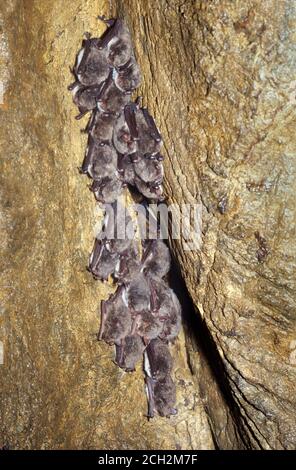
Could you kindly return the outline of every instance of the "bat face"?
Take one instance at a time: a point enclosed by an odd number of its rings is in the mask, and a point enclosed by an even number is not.
[[[152,200],[153,201],[159,201],[163,200],[163,190],[161,184],[157,185],[159,184],[152,185],[149,183],[144,182],[142,179],[137,176],[135,178],[135,184],[139,192],[148,199]]]
[[[117,280],[121,283],[130,283],[140,272],[141,267],[141,263],[136,254],[135,250],[131,250],[131,252],[124,256],[122,256],[117,270],[115,274]]]
[[[131,44],[127,41],[127,37],[114,42],[111,46],[109,50],[110,50],[108,58],[110,63],[116,68],[117,68],[124,65],[130,58],[132,53],[132,49]]]
[[[101,85],[98,86],[86,87],[78,85],[73,89],[73,102],[77,105],[79,110],[81,114],[83,114],[96,108],[97,104],[97,99],[100,94],[101,89]]]
[[[97,95],[97,106],[99,110],[108,113],[112,113],[118,115],[123,109],[126,104],[128,104],[131,98],[130,93],[127,92],[123,93],[117,88],[112,79],[109,75],[109,79],[105,83],[105,84],[100,91],[99,95]]]

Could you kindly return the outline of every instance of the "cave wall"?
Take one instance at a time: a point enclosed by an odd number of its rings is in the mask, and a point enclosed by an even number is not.
[[[1,294],[0,338],[4,345],[4,364],[0,365],[1,413],[0,445],[9,445],[13,448],[191,449],[234,448],[295,448],[295,354],[295,260],[295,170],[292,159],[295,148],[295,48],[293,41],[296,13],[293,1],[157,1],[130,0],[109,2],[74,0],[66,4],[62,1],[8,0],[1,8],[0,80],[4,83],[4,95],[1,107]],[[124,17],[131,28],[144,78],[140,93],[154,115],[164,137],[165,173],[165,190],[170,203],[200,203],[202,207],[202,246],[187,252],[182,240],[171,240],[171,246],[196,310],[189,302],[185,303],[184,330],[172,348],[176,363],[174,374],[178,387],[178,415],[169,419],[146,420],[146,405],[141,367],[133,374],[122,373],[112,362],[113,349],[96,341],[99,322],[98,305],[112,291],[112,286],[93,281],[85,268],[93,240],[93,232],[98,216],[93,198],[87,188],[88,181],[76,171],[83,157],[86,137],[79,131],[87,121],[74,121],[76,110],[66,86],[73,80],[69,70],[86,30],[97,36],[105,28],[96,19],[97,14],[118,14]]]
[[[1,111],[1,297],[0,338],[4,347],[4,364],[0,366],[0,447],[35,449],[69,448],[88,449],[169,449],[214,448],[213,440],[196,379],[188,366],[184,332],[172,348],[176,361],[174,374],[178,387],[178,416],[172,419],[155,419],[148,422],[143,377],[140,364],[134,374],[126,374],[113,364],[113,349],[104,343],[98,343],[96,337],[99,327],[99,303],[112,292],[112,286],[94,281],[86,269],[89,254],[93,246],[94,232],[99,216],[94,199],[88,188],[89,181],[77,172],[84,155],[86,136],[80,133],[88,119],[78,122],[74,119],[77,112],[67,87],[73,80],[69,68],[73,63],[85,30],[97,35],[103,33],[104,25],[95,18],[100,12],[108,14],[108,5],[101,1],[44,1],[10,1],[1,4],[2,15],[1,22],[2,43],[0,72],[5,90]]]
[[[216,362],[223,392],[233,413],[241,440],[248,447],[270,449],[295,448],[295,311],[295,189],[295,83],[296,61],[295,32],[296,10],[294,1],[168,1],[152,2],[131,0],[119,2],[121,13],[128,17],[136,40],[138,57],[146,74],[142,92],[158,121],[165,141],[166,167],[166,192],[171,203],[202,203],[202,248],[186,252],[183,241],[173,240],[172,245],[190,293],[216,351],[212,359]],[[212,397],[212,386],[200,376],[200,385],[207,398],[207,408],[216,436],[220,436],[217,410]],[[223,447],[227,444],[218,437],[218,444]]]

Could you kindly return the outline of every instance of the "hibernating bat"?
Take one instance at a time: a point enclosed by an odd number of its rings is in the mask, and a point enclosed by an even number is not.
[[[93,275],[95,279],[107,280],[109,276],[115,272],[116,266],[119,260],[119,255],[116,253],[111,253],[107,248],[105,242],[96,238],[92,252],[90,256],[88,269]]]
[[[132,323],[132,319],[130,311],[126,305],[123,296],[124,287],[119,287],[115,293],[106,301],[101,301],[101,324],[98,338],[110,343],[117,343],[130,334]]]
[[[72,70],[76,80],[69,87],[73,95],[73,100],[79,110],[78,120],[90,111],[91,116],[84,130],[88,135],[87,148],[80,172],[88,175],[93,180],[90,187],[98,203],[112,204],[116,217],[120,207],[118,201],[127,185],[134,188],[133,194],[140,193],[143,200],[157,202],[164,200],[162,185],[164,177],[161,152],[162,138],[153,118],[145,107],[141,107],[139,98],[132,102],[132,93],[141,83],[141,72],[135,57],[131,36],[128,28],[123,19],[99,17],[106,23],[107,29],[100,38],[93,38],[87,33]],[[176,295],[165,280],[171,265],[169,249],[161,239],[147,240],[141,244],[135,237],[135,228],[129,214],[124,221],[110,217],[109,212],[105,219],[103,229],[97,236],[89,261],[88,269],[96,279],[113,281],[118,286],[116,292],[106,301],[101,301],[101,321],[98,339],[115,344],[117,365],[126,371],[133,371],[143,355],[148,395],[148,416],[152,418],[156,414],[169,417],[175,413],[176,389],[171,377],[172,363],[168,343],[176,338],[181,326],[181,307]],[[122,228],[124,233],[123,237],[119,236]]]
[[[169,249],[165,243],[161,239],[157,239],[148,241],[145,245],[145,250],[144,255],[142,261],[142,270],[147,273],[148,276],[154,278],[162,278],[169,272],[171,264],[171,258],[170,254]]]
[[[118,366],[124,369],[128,372],[135,370],[136,364],[141,360],[145,346],[143,341],[141,337],[134,334],[126,336],[119,342],[115,345],[116,349],[116,354],[115,361]]]

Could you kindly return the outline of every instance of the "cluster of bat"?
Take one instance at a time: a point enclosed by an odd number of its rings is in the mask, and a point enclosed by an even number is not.
[[[139,86],[141,78],[139,67],[135,59],[131,37],[128,29],[122,20],[101,18],[108,26],[101,38],[91,38],[88,32],[77,57],[73,72],[76,80],[69,88],[73,94],[73,99],[79,110],[78,119],[90,111],[91,116],[85,130],[88,134],[88,144],[81,171],[93,179],[91,187],[96,199],[102,203],[113,205],[116,214],[118,209],[118,199],[124,187],[130,185],[136,188],[145,198],[156,201],[162,199],[163,159],[160,153],[162,139],[153,119],[146,109],[141,107],[139,97],[134,103],[131,99],[131,94]],[[118,221],[107,216],[104,222],[104,231],[96,238],[88,269],[96,279],[107,280],[111,275],[118,285],[116,292],[106,301],[101,301],[101,320],[99,339],[115,345],[115,363],[126,371],[133,371],[138,361],[144,356],[144,367],[148,400],[148,416],[153,417],[155,412],[162,416],[169,416],[176,413],[175,405],[176,395],[175,386],[171,378],[172,360],[168,345],[179,333],[181,322],[181,306],[175,294],[165,280],[170,268],[171,259],[168,247],[159,239],[137,242],[134,236],[116,237],[109,237],[105,234],[118,232]],[[127,215],[125,222],[126,227],[132,224],[131,216]]]
[[[131,96],[133,91],[139,86],[141,79],[140,71],[134,55],[130,33],[122,20],[104,20],[109,26],[101,38],[91,38],[87,32],[73,70],[76,80],[69,88],[72,92],[74,102],[78,107],[80,113],[77,117],[78,120],[87,113],[93,112],[85,130],[88,134],[88,145],[84,160],[80,171],[89,175],[94,180],[91,188],[97,200],[102,202],[113,203],[121,193],[123,187],[128,184],[133,186],[147,198],[159,200],[162,196],[163,167],[162,162],[163,158],[160,152],[162,140],[154,121],[147,109],[140,106],[140,98],[133,102]]]

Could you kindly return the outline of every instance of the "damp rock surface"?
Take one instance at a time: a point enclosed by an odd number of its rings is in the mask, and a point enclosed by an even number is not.
[[[248,0],[244,2],[161,0],[157,2],[138,0],[111,1],[87,0],[60,1],[8,0],[1,7],[0,79],[4,85],[1,112],[1,242],[0,338],[4,349],[4,364],[0,366],[0,447],[35,449],[69,448],[86,449],[229,449],[233,448],[294,449],[296,444],[295,405],[296,362],[295,271],[295,139],[295,6],[292,0],[264,2]],[[186,300],[184,309],[185,329],[172,348],[179,414],[169,419],[157,418],[148,422],[142,370],[132,374],[124,373],[114,365],[112,348],[96,340],[99,324],[98,305],[112,290],[112,286],[94,281],[85,268],[93,243],[94,230],[99,214],[85,178],[76,171],[82,161],[86,136],[79,131],[87,121],[75,122],[76,110],[66,86],[74,79],[69,71],[85,31],[98,36],[105,28],[95,17],[99,14],[112,15],[124,17],[131,29],[143,78],[140,92],[155,118],[164,140],[165,190],[170,203],[200,204],[202,209],[202,244],[195,238],[193,249],[187,251],[183,240],[171,240],[171,246],[196,310]]]

